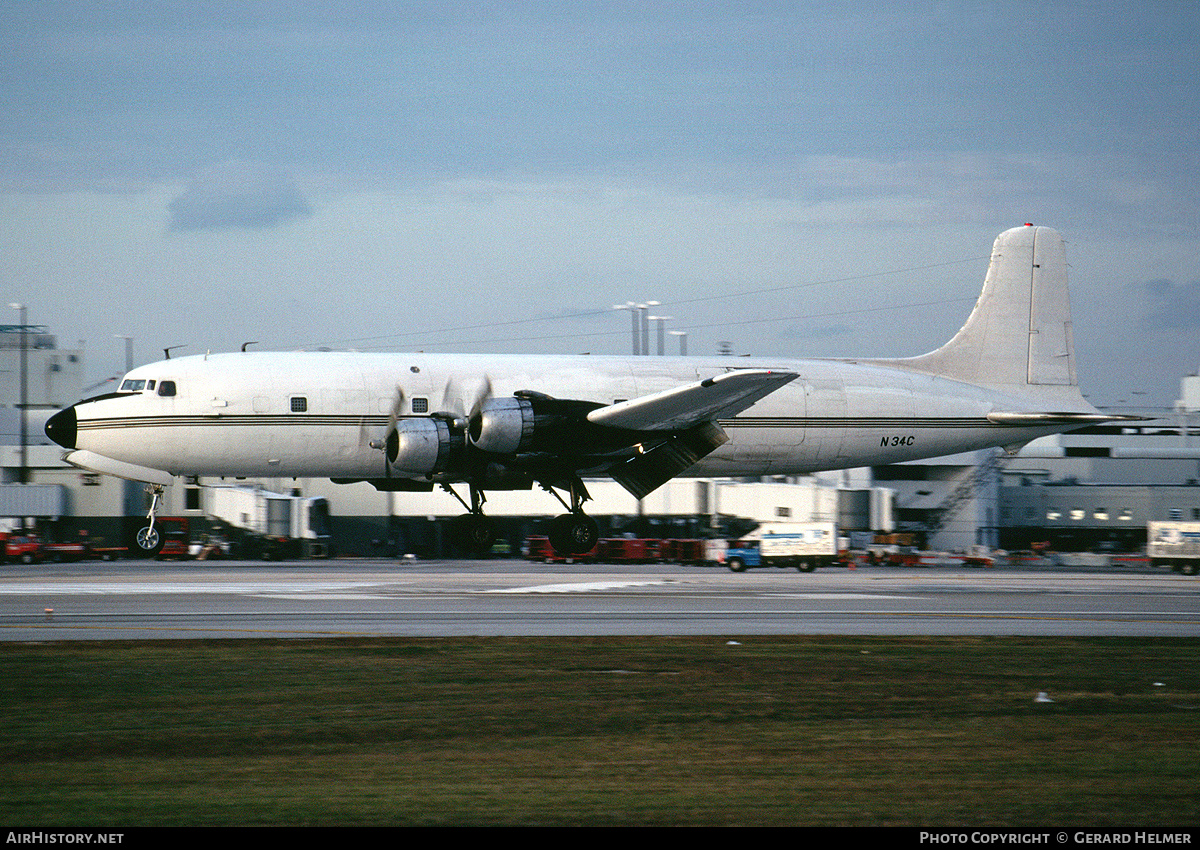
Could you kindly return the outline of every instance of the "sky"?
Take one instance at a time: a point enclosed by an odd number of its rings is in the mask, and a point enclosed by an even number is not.
[[[0,21],[0,303],[20,303],[67,348],[83,345],[89,384],[123,372],[127,336],[136,362],[236,348],[502,352],[629,353],[629,313],[613,306],[652,301],[666,328],[687,334],[688,353],[813,357],[915,355],[937,347],[959,328],[978,295],[995,235],[1025,221],[1057,228],[1067,239],[1079,381],[1091,401],[1105,408],[1170,407],[1179,396],[1179,379],[1200,369],[1200,83],[1200,5],[1180,2],[827,3],[511,2],[72,2],[10,0]]]

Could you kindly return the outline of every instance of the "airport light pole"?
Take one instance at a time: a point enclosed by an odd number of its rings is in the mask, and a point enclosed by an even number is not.
[[[650,301],[638,305],[638,309],[641,319],[641,354],[645,356],[650,354],[649,334],[649,315],[648,311],[650,307],[658,306],[661,303],[657,301]]]
[[[26,305],[17,303],[10,303],[10,307],[19,312],[21,333],[20,348],[20,464],[18,476],[18,482],[22,484],[28,483],[27,446],[27,356],[28,343],[27,336]]]
[[[639,317],[637,306],[634,302],[630,301],[623,305],[614,305],[613,310],[629,310],[631,317],[631,332],[632,354],[635,356],[639,355],[640,338]]]
[[[657,355],[662,357],[665,353],[665,322],[673,318],[668,316],[649,316],[650,319],[657,322]]]
[[[688,335],[686,331],[669,331],[670,334],[679,338],[679,354],[683,356],[687,355],[687,337]]]

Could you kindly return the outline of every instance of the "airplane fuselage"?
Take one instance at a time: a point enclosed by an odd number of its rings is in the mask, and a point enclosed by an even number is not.
[[[356,353],[352,352],[248,352],[178,358],[140,367],[127,374],[120,392],[75,405],[75,448],[176,476],[382,478],[386,462],[380,444],[393,420],[426,417],[446,411],[465,413],[484,385],[493,398],[530,390],[556,398],[594,402],[598,406],[641,397],[736,370],[765,369],[795,373],[798,377],[733,417],[717,420],[730,440],[680,474],[693,477],[786,474],[893,463],[999,445],[1018,444],[1063,428],[1004,425],[987,420],[988,413],[1024,407],[1018,394],[1008,398],[970,384],[900,368],[843,360],[792,360],[784,358],[568,356]]]

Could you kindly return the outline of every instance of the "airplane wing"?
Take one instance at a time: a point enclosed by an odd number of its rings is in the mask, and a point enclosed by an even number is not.
[[[746,369],[733,371],[694,383],[595,409],[586,414],[588,421],[594,424],[639,431],[671,431],[685,428],[722,417],[733,416],[797,377],[796,373],[771,370]]]
[[[662,432],[666,438],[640,450],[637,455],[609,469],[609,474],[639,500],[727,441],[728,437],[716,422],[717,418],[733,416],[796,378],[796,372],[746,369],[733,371],[694,383],[591,410],[586,418],[592,424],[643,432]]]

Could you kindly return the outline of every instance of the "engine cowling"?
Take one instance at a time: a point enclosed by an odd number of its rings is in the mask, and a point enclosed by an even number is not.
[[[532,402],[526,398],[508,397],[487,400],[481,405],[477,416],[473,417],[469,429],[472,444],[484,452],[502,454],[514,454],[527,449],[532,445],[535,426],[535,417]]]
[[[456,429],[451,422],[439,417],[402,419],[388,439],[387,456],[392,469],[399,474],[409,476],[432,476],[447,471],[462,454],[465,442],[461,427]]]

